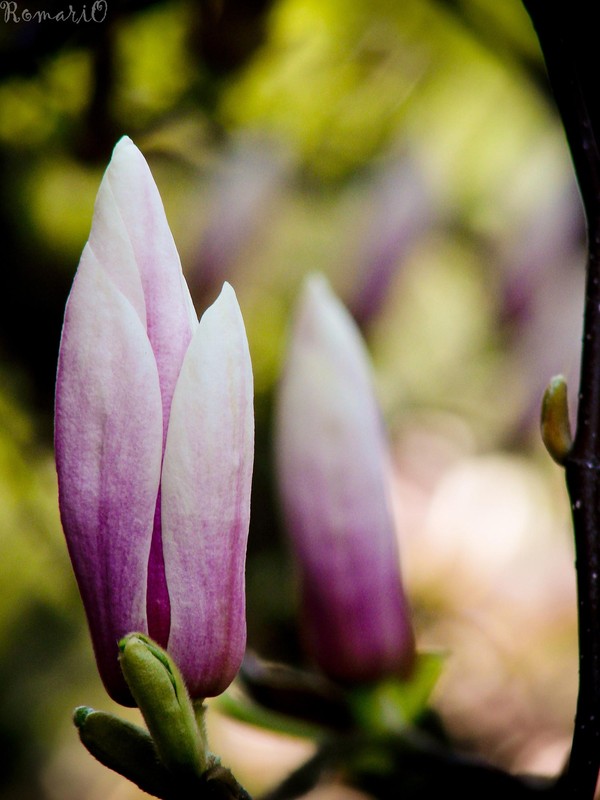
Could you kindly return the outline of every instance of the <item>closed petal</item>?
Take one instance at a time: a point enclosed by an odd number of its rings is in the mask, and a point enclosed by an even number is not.
[[[141,320],[130,300],[114,284],[104,266],[99,264],[94,251],[86,245],[67,305],[60,350],[56,392],[55,439],[61,519],[89,623],[100,672],[110,696],[123,703],[130,697],[119,669],[117,641],[127,632],[146,630],[146,590],[148,558],[160,475],[162,443],[162,411],[156,363]]]
[[[181,670],[193,697],[213,696],[223,691],[235,676],[243,656],[246,638],[244,576],[253,456],[253,391],[251,365],[244,325],[233,289],[226,283],[219,297],[203,316],[186,355],[174,395],[164,459],[162,482],[162,514],[164,559],[171,604],[171,629],[168,649]]]
[[[198,322],[157,187],[143,155],[128,137],[123,137],[116,146],[100,187],[96,203],[90,243],[102,266],[135,309],[144,328],[156,363],[162,403],[162,438],[164,447],[169,422],[172,397],[186,351]],[[160,497],[158,498],[150,559],[148,569],[147,617],[151,635],[162,645],[166,645],[170,623],[170,605],[164,570],[162,546]]]
[[[128,137],[123,137],[116,146],[98,193],[89,243],[102,266],[135,308],[146,331],[156,359],[161,389],[165,435],[169,416],[171,399],[184,356],[193,332],[197,325],[197,319],[159,193],[147,163],[139,150]]]
[[[304,633],[310,650],[327,675],[348,680],[368,680],[403,669],[412,657],[412,632],[401,582],[398,551],[389,495],[389,461],[386,442],[370,374],[367,352],[353,321],[322,279],[309,279],[299,305],[278,398],[276,441],[277,471],[285,515],[297,559],[303,598]]]

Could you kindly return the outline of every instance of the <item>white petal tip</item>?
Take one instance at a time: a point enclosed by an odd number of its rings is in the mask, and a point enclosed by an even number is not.
[[[223,284],[219,297],[226,297],[233,298],[237,299],[235,291],[233,287],[229,282],[225,281]]]
[[[117,142],[114,147],[109,168],[117,162],[124,160],[130,161],[132,160],[141,159],[145,165],[146,161],[142,153],[129,136],[123,135]]]
[[[127,147],[131,146],[137,148],[134,144],[130,137],[124,134],[117,142],[113,150],[113,154]]]
[[[227,309],[232,310],[241,315],[241,312],[235,291],[229,282],[224,282],[220,293],[210,307],[206,310],[205,314],[211,311],[211,309],[215,310],[220,309],[222,314]]]
[[[315,313],[319,316],[348,317],[347,310],[332,288],[328,279],[323,273],[312,273],[306,277],[302,290],[299,303],[300,317],[311,316]]]

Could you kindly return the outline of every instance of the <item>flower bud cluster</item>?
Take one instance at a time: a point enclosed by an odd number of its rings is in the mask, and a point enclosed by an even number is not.
[[[56,386],[55,444],[62,523],[89,624],[100,673],[110,695],[121,703],[149,704],[132,694],[124,676],[129,658],[119,657],[119,640],[134,631],[142,635],[126,645],[151,663],[163,647],[179,668],[192,699],[223,693],[239,670],[246,643],[244,576],[253,458],[252,370],[244,325],[234,291],[228,284],[198,322],[156,185],[141,152],[125,137],[117,145],[98,192],[91,230],[66,307]],[[310,278],[299,301],[277,399],[276,464],[283,509],[296,560],[302,598],[302,625],[308,650],[325,675],[342,682],[367,682],[410,673],[415,643],[401,579],[397,540],[390,500],[390,461],[364,344],[353,321],[322,278]]]

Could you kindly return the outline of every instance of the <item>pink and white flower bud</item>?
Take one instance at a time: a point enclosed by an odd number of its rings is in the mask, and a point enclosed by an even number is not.
[[[287,358],[279,390],[276,423],[277,472],[285,518],[298,568],[302,600],[303,628],[307,648],[321,669],[333,679],[350,682],[365,682],[409,673],[414,657],[414,641],[410,615],[402,585],[396,532],[390,502],[390,459],[376,399],[366,349],[354,322],[321,277],[308,279],[296,311]]]
[[[98,192],[91,229],[67,303],[58,364],[55,416],[55,442],[61,516],[68,547],[89,623],[99,670],[110,696],[127,704],[132,702],[118,664],[118,640],[133,631],[149,634],[175,658],[193,698],[220,694],[234,678],[243,657],[246,639],[244,576],[253,456],[252,372],[244,325],[233,289],[228,284],[198,322],[156,185],[144,157],[126,136],[117,145]]]

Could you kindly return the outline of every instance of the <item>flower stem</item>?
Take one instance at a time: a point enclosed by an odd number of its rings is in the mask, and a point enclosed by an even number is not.
[[[567,796],[581,800],[592,800],[600,767],[600,96],[597,85],[600,63],[597,32],[592,20],[593,2],[582,0],[523,0],[535,26],[544,56],[550,81],[568,140],[586,214],[588,233],[588,251],[584,325],[576,435],[571,448],[564,461],[567,485],[571,501],[575,541],[578,601],[579,656],[579,692],[570,761],[566,777]]]

